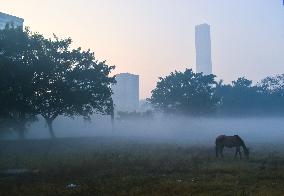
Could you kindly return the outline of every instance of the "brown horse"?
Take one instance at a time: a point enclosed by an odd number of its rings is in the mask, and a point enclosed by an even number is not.
[[[218,159],[220,153],[221,157],[223,157],[223,151],[224,147],[233,148],[231,147],[236,147],[235,157],[235,159],[238,153],[241,159],[242,158],[241,151],[240,152],[240,147],[242,147],[245,155],[247,159],[249,156],[249,150],[246,146],[243,140],[237,135],[231,136],[221,135],[217,137],[215,143],[216,147],[215,145],[216,156]]]

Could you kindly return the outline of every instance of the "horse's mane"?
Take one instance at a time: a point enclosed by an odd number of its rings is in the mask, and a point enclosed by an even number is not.
[[[244,146],[244,142],[240,136],[236,135],[233,136],[237,138],[240,140],[241,144],[243,144]]]

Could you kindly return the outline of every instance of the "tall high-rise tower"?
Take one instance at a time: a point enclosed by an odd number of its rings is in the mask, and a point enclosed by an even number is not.
[[[211,44],[210,29],[210,25],[206,24],[201,24],[196,26],[195,29],[195,37],[196,57],[196,72],[198,73],[202,72],[206,75],[212,74],[212,69],[211,50]]]

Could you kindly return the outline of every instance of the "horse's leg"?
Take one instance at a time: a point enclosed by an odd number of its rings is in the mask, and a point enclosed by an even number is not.
[[[242,155],[241,152],[240,147],[238,147],[239,151],[240,159],[242,159]]]
[[[236,148],[235,157],[236,159],[237,155],[238,153],[241,159],[241,154],[240,147],[238,146]]]
[[[219,149],[219,148],[216,144],[215,148],[216,158],[220,157],[219,156],[219,151],[218,153]]]
[[[221,156],[223,159],[223,154],[224,146],[221,146],[220,151]]]
[[[236,158],[238,153],[239,153],[239,150],[237,146],[236,148],[235,154],[234,158]]]

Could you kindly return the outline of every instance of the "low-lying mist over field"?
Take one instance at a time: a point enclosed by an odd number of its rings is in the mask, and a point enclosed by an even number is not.
[[[54,130],[57,137],[92,137],[96,136],[119,137],[156,142],[161,142],[184,143],[190,144],[213,145],[216,137],[221,134],[230,135],[239,134],[248,144],[253,143],[278,143],[284,140],[284,118],[280,117],[270,117],[226,118],[207,118],[203,117],[197,118],[178,116],[163,116],[161,115],[149,120],[115,120],[114,128],[112,129],[110,118],[109,116],[97,117],[90,122],[79,119],[69,119],[62,117],[55,120],[54,125]],[[31,125],[27,134],[27,138],[33,139],[42,138],[49,138],[50,136],[45,123],[41,118],[39,121]],[[12,138],[11,134],[6,136],[6,138]]]

